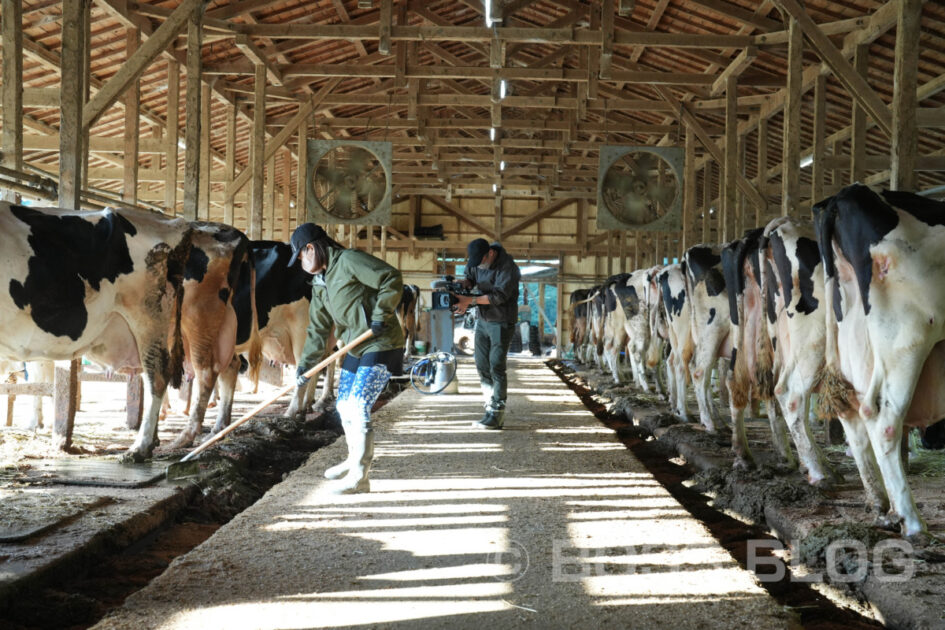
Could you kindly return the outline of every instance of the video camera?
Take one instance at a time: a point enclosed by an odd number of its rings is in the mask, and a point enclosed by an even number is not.
[[[433,281],[431,285],[432,290],[432,309],[437,310],[444,310],[455,311],[458,300],[454,295],[471,296],[477,296],[481,293],[471,291],[467,289],[451,275],[446,275],[442,279]],[[475,307],[475,304],[471,304],[470,308]]]

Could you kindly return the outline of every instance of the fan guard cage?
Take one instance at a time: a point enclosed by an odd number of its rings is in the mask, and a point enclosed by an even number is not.
[[[683,190],[684,150],[679,147],[604,145],[600,150],[598,182],[597,217],[596,225],[599,229],[610,230],[617,229],[632,230],[673,231],[681,230],[681,217]],[[614,214],[605,202],[603,188],[606,176],[611,167],[626,156],[635,153],[649,153],[665,162],[676,181],[676,193],[672,202],[662,216],[648,223],[634,223]]]
[[[308,219],[313,222],[323,224],[391,225],[392,175],[392,146],[391,142],[371,141],[307,140],[307,193],[307,205]],[[316,182],[316,170],[324,157],[341,146],[367,151],[383,171],[386,183],[383,195],[371,210],[361,216],[353,217],[340,216],[329,207],[325,207],[319,200]]]

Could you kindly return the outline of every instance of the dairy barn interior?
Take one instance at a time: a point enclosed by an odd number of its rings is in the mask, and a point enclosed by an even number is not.
[[[0,627],[18,630],[70,628],[945,628],[945,325],[945,3],[926,0],[0,0],[2,35],[0,210],[0,516]],[[379,296],[391,286],[418,287],[380,330],[406,329],[404,376],[395,373],[364,416],[365,433],[351,429],[344,362],[310,322],[310,309],[342,298],[288,258],[290,236],[307,221],[396,276],[384,290],[359,266],[349,280]],[[499,243],[521,273],[503,342],[484,337],[495,294],[463,316],[452,312],[444,277],[479,273],[466,248],[476,238]],[[507,367],[507,393],[491,431],[477,419],[495,412],[500,385],[488,385],[475,356],[477,341]],[[296,367],[314,334],[325,349],[311,382],[298,386]],[[363,476],[351,493],[325,477],[338,462]]]

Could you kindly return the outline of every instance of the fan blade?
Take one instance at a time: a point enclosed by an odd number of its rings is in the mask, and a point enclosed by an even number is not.
[[[654,160],[656,159],[654,155],[648,152],[641,152],[637,161],[638,169],[636,172],[639,177],[649,177],[650,173],[654,167]]]
[[[676,195],[676,187],[669,185],[660,185],[654,182],[651,182],[648,192],[649,197],[663,206],[667,208],[671,205]]]
[[[352,212],[352,203],[355,196],[352,190],[346,187],[337,189],[334,203],[329,211],[336,216],[343,218],[350,218],[355,216]]]

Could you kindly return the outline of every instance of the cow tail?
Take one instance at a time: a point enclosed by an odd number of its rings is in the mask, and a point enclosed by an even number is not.
[[[774,365],[773,346],[771,340],[774,324],[769,321],[766,306],[768,302],[768,292],[773,291],[763,270],[759,275],[758,281],[760,288],[760,294],[763,326],[756,336],[755,342],[756,364],[756,378],[761,398],[769,402],[773,397],[775,384],[773,370]],[[759,258],[758,269],[763,269],[767,257],[768,247],[768,242],[766,237],[765,242],[756,254]]]
[[[833,249],[834,225],[836,218],[836,205],[833,198],[819,204],[813,209],[824,274],[825,348],[825,361],[815,382],[815,388],[819,394],[817,413],[819,417],[828,419],[835,418],[850,412],[854,408],[855,391],[851,384],[841,375],[840,367],[837,334],[837,315],[836,311],[839,307],[839,281]]]
[[[254,384],[254,388],[258,387],[259,375],[262,364],[263,355],[262,350],[262,341],[259,329],[259,322],[255,295],[256,289],[256,275],[255,266],[250,256],[249,262],[250,268],[250,307],[252,319],[248,353],[249,375]]]
[[[184,272],[187,260],[190,254],[193,236],[192,230],[188,230],[178,245],[168,253],[166,264],[166,277],[174,292],[174,308],[168,366],[168,381],[170,386],[176,389],[180,389],[183,383],[185,354],[184,350],[182,330],[182,307],[184,296]]]

